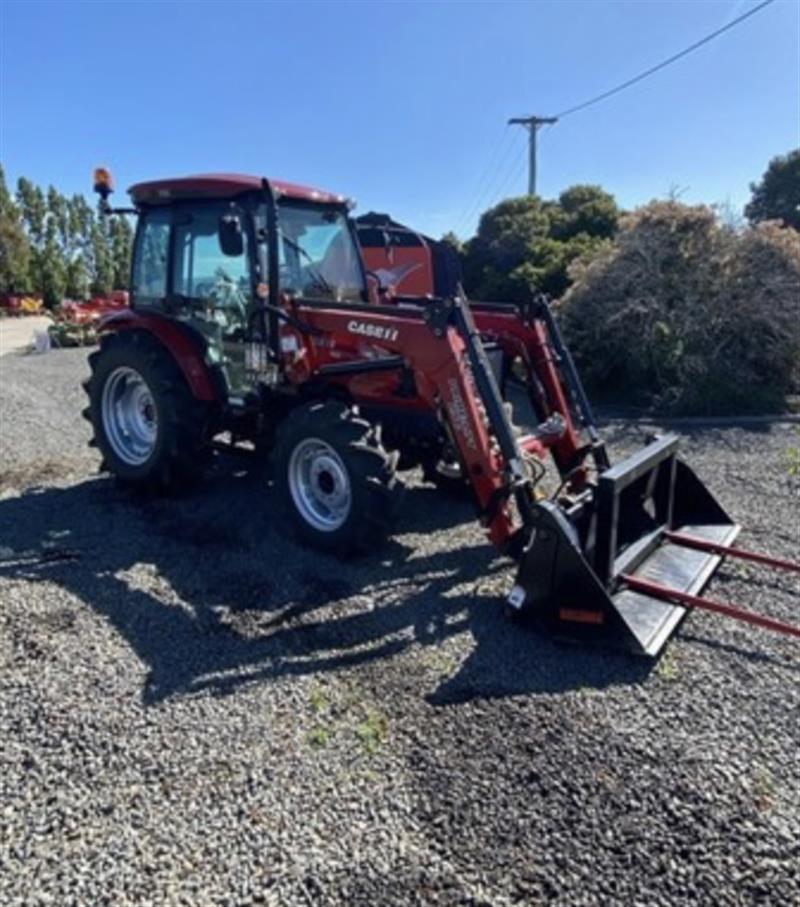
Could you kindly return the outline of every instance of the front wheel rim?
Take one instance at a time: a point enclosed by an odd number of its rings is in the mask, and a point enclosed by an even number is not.
[[[331,445],[317,438],[308,438],[297,444],[292,453],[288,469],[288,485],[294,504],[304,521],[319,531],[332,532],[338,529],[347,521],[352,505],[352,492],[349,474],[341,457]]]
[[[131,367],[121,366],[110,373],[103,387],[101,402],[102,421],[106,437],[114,453],[121,461],[130,466],[140,466],[148,460],[155,449],[158,431],[158,416],[152,392],[141,374]]]

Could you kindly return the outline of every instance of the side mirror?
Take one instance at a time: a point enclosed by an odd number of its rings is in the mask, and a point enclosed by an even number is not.
[[[225,256],[234,257],[238,257],[242,255],[244,251],[244,244],[242,223],[238,215],[233,213],[228,213],[220,217],[218,225],[219,243],[221,250]]]

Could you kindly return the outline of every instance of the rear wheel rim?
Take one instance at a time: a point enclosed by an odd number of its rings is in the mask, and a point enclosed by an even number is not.
[[[288,469],[288,485],[294,504],[304,521],[319,531],[332,532],[338,529],[347,521],[352,505],[352,492],[349,474],[341,457],[332,446],[317,438],[308,438],[297,444],[292,453]]]
[[[158,431],[158,416],[152,393],[147,383],[140,373],[128,366],[120,366],[110,373],[103,387],[101,402],[102,421],[106,437],[115,455],[128,466],[140,466],[150,458],[156,446]]]

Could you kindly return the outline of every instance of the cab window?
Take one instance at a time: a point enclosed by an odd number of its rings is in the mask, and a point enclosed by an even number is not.
[[[230,207],[223,204],[209,204],[186,211],[176,218],[174,230],[174,260],[172,278],[172,292],[177,295],[209,303],[215,307],[228,308],[242,308],[246,306],[250,289],[250,279],[248,262],[247,233],[243,233],[243,246],[241,255],[231,255],[224,253],[220,243],[219,228],[220,218],[230,211]]]
[[[171,218],[168,211],[157,209],[142,215],[137,234],[133,273],[133,296],[135,304],[143,306],[156,306],[161,304],[167,293],[167,266]]]
[[[342,301],[362,301],[365,297],[364,279],[357,248],[345,212],[340,209],[287,201],[280,204],[278,217],[280,285],[282,289],[291,294],[312,298]]]

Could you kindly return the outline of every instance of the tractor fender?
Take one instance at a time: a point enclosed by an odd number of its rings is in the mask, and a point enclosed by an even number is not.
[[[98,325],[98,333],[105,333],[132,330],[142,331],[154,337],[170,353],[181,370],[194,397],[199,400],[211,402],[218,400],[219,395],[214,378],[209,367],[205,362],[201,338],[193,336],[191,330],[169,318],[155,313],[126,310],[112,313],[102,318]]]

